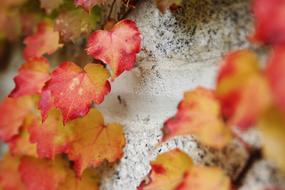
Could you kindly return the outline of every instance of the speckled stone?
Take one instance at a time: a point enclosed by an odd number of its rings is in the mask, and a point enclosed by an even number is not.
[[[127,142],[125,149],[125,157],[113,168],[105,172],[101,187],[104,190],[134,190],[149,171],[149,161],[154,159],[159,152],[164,152],[173,148],[178,147],[187,152],[193,158],[194,162],[207,165],[219,165],[233,178],[238,176],[248,158],[247,152],[239,142],[234,142],[222,151],[215,151],[201,145],[194,138],[180,138],[174,139],[159,147],[157,145],[161,137],[161,128],[165,120],[175,113],[177,104],[181,100],[184,91],[192,89],[200,85],[212,88],[215,83],[215,78],[220,60],[227,51],[236,49],[250,47],[246,39],[252,27],[249,11],[249,1],[241,0],[211,0],[192,2],[194,1],[185,1],[183,8],[176,13],[161,14],[150,0],[141,2],[129,17],[135,20],[142,34],[143,40],[142,52],[138,56],[137,68],[123,74],[112,85],[112,92],[106,98],[103,104],[98,107],[104,114],[107,122],[121,122],[125,127]]]

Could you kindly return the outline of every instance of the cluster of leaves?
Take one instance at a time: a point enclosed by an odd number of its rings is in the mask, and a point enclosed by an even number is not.
[[[92,57],[95,61],[87,64],[82,68],[73,62],[65,61],[52,69],[47,56],[53,54],[60,48],[64,46],[66,41],[73,41],[82,35],[91,33],[95,28],[98,19],[95,13],[97,9],[93,7],[107,1],[86,1],[40,0],[40,4],[49,16],[39,14],[39,20],[28,27],[38,26],[33,30],[24,38],[25,47],[23,53],[25,63],[21,65],[14,79],[15,87],[9,95],[0,104],[0,140],[8,144],[9,151],[0,163],[0,188],[6,190],[27,189],[31,190],[42,189],[50,190],[65,189],[98,189],[99,177],[94,169],[106,162],[113,163],[119,160],[123,155],[123,150],[125,143],[123,127],[118,123],[105,124],[102,114],[93,106],[103,102],[104,98],[111,90],[111,82],[124,72],[133,68],[136,61],[136,54],[141,50],[141,38],[140,33],[134,21],[126,19],[116,22],[108,23],[108,28],[104,30],[97,30],[87,37],[86,54]],[[4,0],[5,12],[0,11],[4,19],[9,19],[9,12],[16,9],[19,13],[18,17],[22,17],[22,7],[34,5],[24,0]]]
[[[235,131],[237,128],[242,131],[255,127],[260,133],[263,145],[263,152],[265,157],[274,163],[281,171],[285,172],[285,83],[285,0],[254,0],[252,7],[253,13],[255,20],[255,32],[249,40],[267,45],[270,49],[268,55],[265,68],[254,51],[248,50],[240,50],[228,53],[225,57],[218,72],[215,89],[207,89],[202,87],[198,87],[185,93],[183,99],[179,104],[177,113],[166,121],[162,129],[163,135],[162,141],[167,141],[168,139],[183,135],[192,135],[204,144],[214,148],[221,149],[225,146],[237,135]],[[157,159],[151,163],[151,171],[147,179],[137,188],[140,190],[176,190],[197,189],[195,190],[231,189],[229,180],[219,169],[197,166],[193,166],[190,158],[184,153],[178,150],[173,150],[159,155]]]

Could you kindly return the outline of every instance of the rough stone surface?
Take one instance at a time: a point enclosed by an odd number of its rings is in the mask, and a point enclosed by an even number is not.
[[[236,178],[244,167],[249,155],[239,142],[234,141],[222,151],[213,150],[199,144],[194,138],[188,137],[174,139],[160,146],[158,144],[161,137],[161,128],[164,121],[175,113],[177,104],[183,96],[183,92],[194,88],[200,85],[210,88],[214,87],[218,66],[223,54],[230,50],[245,48],[250,46],[246,39],[251,32],[252,24],[249,8],[250,0],[185,0],[185,4],[182,9],[175,13],[166,12],[163,16],[155,7],[152,0],[146,0],[141,2],[129,17],[136,21],[141,31],[143,39],[143,48],[138,58],[137,67],[119,77],[112,85],[112,92],[106,98],[103,104],[97,108],[104,113],[106,122],[118,122],[123,124],[127,140],[124,157],[120,162],[103,173],[102,190],[134,190],[148,173],[150,168],[149,161],[154,159],[161,152],[178,147],[189,153],[196,163],[221,166],[231,177]],[[242,190],[256,190],[255,183],[259,187],[263,184],[283,185],[277,181],[283,180],[279,176],[273,179],[268,176],[275,175],[271,165],[263,162],[258,162],[246,176]],[[14,55],[8,70],[0,74],[0,82],[1,86],[0,97],[6,96],[13,86],[12,79],[18,66],[21,62],[19,53]],[[258,139],[253,131],[253,133],[243,137],[255,146]],[[261,175],[258,171],[265,171],[266,175]]]

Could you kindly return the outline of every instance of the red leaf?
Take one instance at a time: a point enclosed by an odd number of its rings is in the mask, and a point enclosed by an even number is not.
[[[132,69],[135,63],[136,59],[136,54],[140,51],[141,47],[141,40],[140,33],[134,21],[125,19],[119,22],[109,31],[99,30],[93,33],[90,37],[88,41],[87,49],[87,53],[95,58],[100,60],[107,64],[111,66],[112,72],[112,78],[114,79],[126,70]]]
[[[10,94],[9,96],[12,97],[17,97],[26,95],[30,95],[37,94],[41,93],[43,87],[45,83],[49,78],[49,65],[48,61],[44,58],[34,58],[29,60],[24,64],[20,67],[19,72],[18,70],[19,73],[14,79],[16,86]]]
[[[285,13],[284,15],[285,9],[285,0],[255,0],[253,4],[253,11],[255,19],[255,33],[252,38],[255,41],[274,44],[281,44],[285,43]]]
[[[55,31],[54,30],[53,24],[49,22],[41,22],[38,26],[36,33],[32,35],[25,38],[24,43],[26,46],[24,50],[24,56],[27,61],[30,58],[43,56],[45,54],[51,54],[55,52],[61,46],[59,43],[59,32]]]
[[[285,46],[279,46],[274,49],[268,61],[267,67],[266,70],[266,75],[269,81],[272,92],[275,102],[280,109],[284,112],[285,112],[285,86],[284,88],[285,80]]]
[[[63,159],[58,158],[52,161],[48,161],[44,159],[38,159],[31,157],[25,157],[21,159],[21,164],[20,162],[19,170],[23,183],[26,185],[28,190],[58,190],[59,184],[65,181],[66,176],[66,172],[65,171],[68,166],[64,161]]]
[[[219,100],[220,100],[223,116],[227,121],[230,126],[236,126],[242,129],[246,129],[252,126],[263,111],[268,107],[271,102],[271,96],[270,92],[269,87],[266,80],[259,67],[257,57],[254,52],[247,50],[243,50],[239,51],[233,52],[226,56],[221,67],[217,80],[216,94]]]
[[[110,92],[110,84],[108,80],[109,76],[109,72],[101,65],[97,64],[87,64],[83,70],[72,62],[65,62],[57,67],[51,74],[51,79],[47,82],[40,106],[42,110],[44,120],[47,111],[50,107],[51,99],[48,93],[50,90],[51,96],[54,100],[55,107],[59,109],[62,113],[64,122],[68,121],[87,114],[93,101],[98,104],[104,100],[104,96]]]

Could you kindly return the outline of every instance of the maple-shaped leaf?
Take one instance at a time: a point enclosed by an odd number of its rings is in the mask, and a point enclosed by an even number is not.
[[[164,13],[168,8],[169,10],[169,8],[173,10],[174,8],[174,10],[182,4],[182,0],[156,0],[156,4],[159,10]]]
[[[261,139],[263,146],[263,152],[267,159],[268,159],[274,162],[278,168],[285,172],[285,140],[284,136],[285,132],[285,122],[284,113],[281,113],[278,109],[274,108],[270,108],[263,114],[259,121],[257,126],[259,130],[261,135]]]
[[[81,6],[85,11],[90,12],[92,8],[96,5],[100,5],[105,3],[109,1],[110,0],[74,0],[76,6]]]
[[[76,9],[74,10],[60,13],[56,20],[56,24],[55,26],[56,30],[60,32],[60,34],[64,41],[70,41],[70,40],[74,41],[78,39],[81,35],[82,34],[89,34],[96,27],[96,23],[97,23],[100,17],[100,15],[98,11],[92,11],[92,14],[90,14],[85,11],[81,9]]]
[[[74,121],[75,127],[74,125],[75,135],[76,135],[73,142],[69,148],[67,152],[69,159],[75,161],[75,169],[78,176],[81,175],[85,168],[90,167],[94,167],[99,166],[102,162],[106,160],[111,163],[116,161],[120,159],[123,155],[123,148],[125,145],[125,139],[123,130],[122,126],[118,124],[114,124],[104,125],[104,121],[102,115],[97,110],[93,109],[84,118],[80,118]]]
[[[26,190],[25,186],[24,185],[21,180],[20,176],[18,172],[18,168],[19,164],[20,161],[18,157],[12,156],[8,154],[6,154],[2,159],[0,162],[0,189],[7,190]]]
[[[64,0],[40,0],[41,6],[41,8],[46,9],[44,10],[48,13],[50,13],[55,9],[57,9],[62,3],[63,5]]]
[[[100,60],[107,64],[111,67],[112,73],[112,78],[114,79],[126,70],[129,70],[133,68],[136,60],[136,54],[140,51],[141,47],[141,40],[140,33],[137,27],[135,22],[131,20],[126,19],[119,22],[113,26],[113,28],[108,31],[104,30],[97,30],[89,37],[87,47],[87,53],[95,58]]]
[[[36,144],[37,146],[37,152],[40,158],[41,157],[54,158],[56,154],[57,154],[65,152],[67,148],[73,139],[73,128],[68,124],[67,123],[65,127],[62,121],[62,117],[59,111],[55,109],[54,109],[49,112],[49,114],[47,118],[43,123],[37,122],[32,125],[29,126],[28,129],[31,136],[30,138],[31,142]]]
[[[23,123],[26,117],[34,108],[34,103],[31,97],[21,97],[19,98],[8,98],[4,99],[4,101],[0,103],[0,113],[1,111],[0,118],[0,140],[8,142],[11,138],[19,133],[19,130]]]
[[[32,157],[23,157],[19,166],[19,171],[21,178],[23,182],[26,186],[28,190],[57,190],[59,189],[59,185],[66,180],[66,175],[67,175],[66,171],[68,168],[68,163],[65,162],[62,158],[58,157],[53,160],[40,159]]]
[[[268,84],[264,76],[260,70],[258,62],[257,57],[254,52],[247,50],[241,50],[239,51],[233,52],[227,55],[224,60],[218,75],[217,82],[216,92],[217,96],[220,101],[222,109],[223,116],[227,121],[230,126],[236,126],[242,129],[246,129],[254,124],[256,120],[259,116],[267,107],[271,102],[271,96]]]
[[[284,86],[285,82],[285,74],[284,76],[285,70],[285,48],[284,46],[280,46],[274,48],[272,53],[268,61],[268,62],[266,70],[266,76],[268,79],[274,100],[274,101],[281,110],[285,113],[285,90]]]
[[[284,44],[285,42],[285,14],[284,16],[285,8],[285,1],[283,0],[254,0],[252,5],[253,13],[255,20],[255,32],[253,36],[251,37],[253,41],[255,41],[273,44]]]
[[[71,62],[64,62],[55,69],[51,74],[51,79],[47,83],[45,87],[45,94],[46,98],[42,99],[40,104],[40,108],[50,108],[51,98],[53,98],[55,107],[59,109],[63,115],[64,122],[68,121],[87,114],[90,108],[93,101],[98,104],[104,100],[104,96],[110,92],[110,84],[108,80],[109,76],[109,72],[100,64],[88,64],[82,69],[78,66]],[[45,115],[47,110],[42,110]],[[51,97],[48,96],[50,92]]]
[[[165,141],[173,137],[180,135],[193,135],[197,137],[201,142],[213,147],[217,148],[221,148],[225,146],[231,139],[231,133],[230,129],[226,126],[222,119],[219,101],[217,100],[213,91],[200,87],[199,87],[191,91],[184,93],[184,99],[180,103],[176,115],[166,121],[162,130],[163,132],[163,140]]]
[[[38,24],[37,31],[33,34],[32,35],[25,38],[24,43],[26,46],[24,50],[24,56],[27,61],[30,58],[43,56],[45,54],[51,54],[55,52],[58,48],[62,46],[59,42],[59,32],[55,31],[52,23],[45,21],[47,22],[42,22]]]
[[[178,149],[176,149],[160,154],[157,158],[157,159],[151,162],[151,167],[152,169],[148,175],[148,179],[142,182],[138,188],[138,190],[174,190],[181,182],[184,176],[184,173],[190,169],[192,165],[192,160],[187,154],[183,152]]]
[[[32,58],[22,65],[19,70],[19,74],[14,78],[15,84],[16,85],[12,92],[11,92],[9,96],[12,97],[17,97],[26,95],[30,95],[37,94],[41,93],[43,87],[45,83],[49,78],[49,65],[48,61],[44,58]]]
[[[32,156],[37,157],[36,144],[31,143],[30,140],[30,135],[26,129],[25,129],[21,131],[21,133],[16,136],[15,136],[10,140],[9,141],[9,148],[11,155],[22,156]]]
[[[186,172],[183,179],[181,183],[175,190],[231,190],[231,186],[230,179],[229,177],[225,175],[224,171],[219,168],[215,167],[195,166],[194,166]]]

